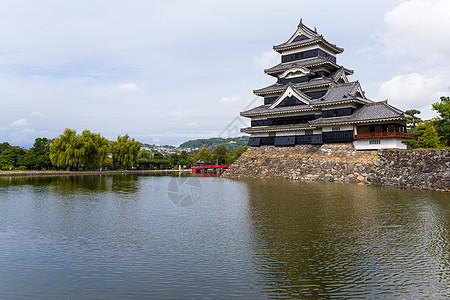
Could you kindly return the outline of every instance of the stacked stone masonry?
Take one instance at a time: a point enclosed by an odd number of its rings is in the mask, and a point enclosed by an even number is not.
[[[450,159],[449,150],[420,150],[410,151],[396,150],[356,151],[351,143],[335,143],[337,144],[311,145],[299,145],[292,147],[282,147],[266,146],[249,148],[223,175],[223,177],[234,178],[281,178],[294,180],[327,181],[355,183],[414,188],[434,190],[450,191]]]

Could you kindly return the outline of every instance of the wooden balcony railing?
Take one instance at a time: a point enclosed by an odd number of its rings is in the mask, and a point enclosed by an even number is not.
[[[354,139],[363,139],[382,138],[403,138],[408,139],[415,138],[406,133],[400,132],[376,132],[378,133],[373,132],[372,133],[356,134],[354,137]]]

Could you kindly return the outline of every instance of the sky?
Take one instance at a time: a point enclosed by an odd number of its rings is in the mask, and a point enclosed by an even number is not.
[[[29,148],[37,137],[55,138],[67,128],[97,132],[110,139],[127,134],[143,143],[177,145],[189,139],[232,136],[249,120],[238,117],[240,111],[262,104],[262,98],[254,96],[252,91],[274,83],[275,79],[262,71],[280,62],[280,55],[272,50],[272,46],[287,41],[295,31],[300,19],[310,28],[314,28],[329,41],[345,49],[337,58],[338,64],[355,71],[349,79],[359,81],[368,98],[378,101],[388,99],[388,103],[404,110],[415,108],[422,111],[421,117],[426,120],[437,115],[430,108],[442,96],[449,96],[450,80],[450,0],[383,0],[371,1],[349,0],[336,1],[272,0],[181,1],[119,0],[0,0],[0,141]]]

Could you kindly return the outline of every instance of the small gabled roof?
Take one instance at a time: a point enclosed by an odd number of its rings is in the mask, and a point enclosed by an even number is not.
[[[373,101],[366,99],[358,81],[354,81],[356,82],[352,82],[341,84],[332,84],[325,95],[318,99],[314,100],[311,104],[315,106],[327,105],[332,104],[338,104],[341,102],[352,100],[356,100],[356,102],[369,103]],[[360,97],[358,94],[359,91]]]
[[[292,83],[289,83],[286,89],[282,95],[279,96],[269,108],[269,109],[273,109],[279,105],[284,100],[289,97],[293,97],[304,103],[305,106],[306,104],[308,108],[312,108],[310,106],[311,98],[305,94],[300,91],[296,89]]]
[[[313,30],[303,24],[301,19],[296,31],[287,42],[277,45],[273,46],[273,49],[278,52],[282,52],[282,51],[302,46],[318,43],[322,43],[336,53],[342,53],[344,49],[340,48],[335,45],[330,43],[323,38],[323,36],[318,34],[317,30]]]

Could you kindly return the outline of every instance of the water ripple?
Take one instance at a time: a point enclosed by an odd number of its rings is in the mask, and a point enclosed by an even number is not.
[[[102,177],[39,179],[0,181],[0,299],[7,299],[124,299],[128,298],[181,299],[224,299],[233,298],[256,299],[354,298],[445,298],[449,293],[449,197],[441,193],[334,184],[256,180],[236,181],[217,178],[201,178],[201,198],[190,207],[178,207],[166,195],[170,177]]]

